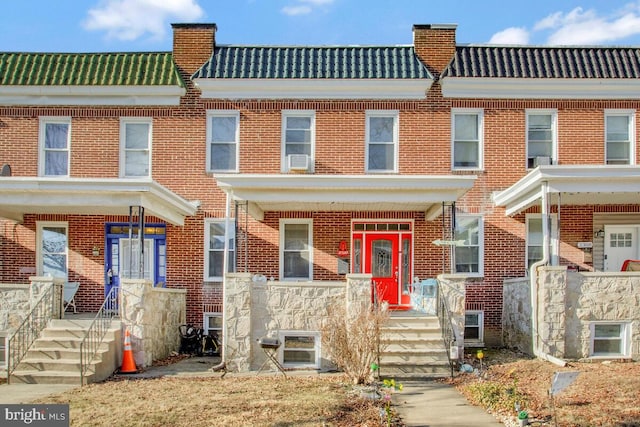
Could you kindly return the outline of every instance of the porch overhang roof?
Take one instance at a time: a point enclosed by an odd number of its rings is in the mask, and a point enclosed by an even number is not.
[[[189,202],[160,184],[152,180],[126,179],[62,178],[40,177],[0,177],[0,217],[21,222],[25,214],[70,214],[93,215],[129,215],[129,206],[140,206],[145,208],[145,214],[155,216],[174,225],[184,225],[185,216],[195,215],[198,206],[197,202]]]
[[[424,211],[427,219],[432,221],[442,213],[442,203],[455,202],[471,188],[477,176],[432,175],[334,175],[268,174],[216,174],[217,185],[234,199],[248,202],[249,212],[253,217],[262,220],[265,211]]]
[[[493,194],[493,200],[496,206],[506,207],[506,215],[514,215],[538,203],[541,197],[542,183],[546,182],[548,186],[549,202],[564,205],[604,205],[627,204],[640,204],[640,166],[630,165],[613,166],[607,165],[552,165],[537,167],[511,186]]]

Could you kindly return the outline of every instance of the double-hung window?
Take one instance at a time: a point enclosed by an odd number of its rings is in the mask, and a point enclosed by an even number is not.
[[[283,219],[280,222],[280,277],[284,280],[312,280],[312,270],[313,266],[312,253],[312,220],[305,220]]]
[[[465,313],[465,321],[464,338],[465,342],[469,341],[478,342],[483,342],[484,311],[468,310]]]
[[[68,273],[68,224],[65,222],[37,222],[37,238],[38,246],[36,255],[37,257],[37,275],[49,275],[54,277],[67,279]]]
[[[556,157],[557,111],[532,110],[528,110],[526,115],[527,137],[527,168],[533,168],[541,165],[552,164],[556,164]]]
[[[631,110],[607,110],[605,113],[605,163],[613,165],[622,165],[635,164],[635,111]]]
[[[453,169],[481,169],[483,166],[483,114],[482,110],[453,110],[452,115],[452,155]]]
[[[296,156],[300,158],[305,158],[302,156],[307,156],[310,165],[314,155],[315,135],[315,112],[311,111],[282,111],[282,136],[283,158],[283,171],[289,171],[289,156]]]
[[[238,111],[217,110],[215,111],[207,111],[207,172],[238,172],[239,121],[240,117]]]
[[[205,270],[204,277],[205,281],[223,281],[224,272],[225,228],[225,219],[208,219],[205,223]],[[228,236],[229,240],[228,249],[228,272],[233,272],[235,268],[235,230],[234,221],[229,220],[229,231]]]
[[[152,130],[152,119],[148,118],[121,118],[120,125],[120,141],[121,145],[120,152],[120,165],[121,176],[129,178],[147,177],[151,177],[151,152]]]
[[[40,149],[39,176],[69,176],[70,162],[71,120],[70,117],[40,117],[39,143]]]
[[[543,226],[541,214],[527,214],[526,219],[526,228],[527,232],[526,237],[526,267],[528,272],[532,264],[542,259],[543,255]],[[557,215],[549,215],[549,247],[550,261],[551,265],[557,265]]]
[[[398,111],[367,111],[366,116],[366,171],[376,173],[398,172],[398,142],[399,138],[398,127]]]
[[[454,255],[454,272],[464,274],[475,276],[481,276],[483,273],[483,222],[481,216],[471,215],[458,215],[456,220],[454,240],[460,242],[455,246]]]

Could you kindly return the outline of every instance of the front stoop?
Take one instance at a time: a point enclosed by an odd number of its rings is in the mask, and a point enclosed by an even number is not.
[[[451,370],[438,319],[436,316],[422,316],[411,314],[393,313],[388,322],[382,330],[383,349],[380,360],[380,375],[384,378],[409,379],[432,378],[446,377],[451,375]]]
[[[77,320],[53,319],[34,343],[11,376],[11,380],[17,383],[40,384],[80,384],[80,344],[92,320]],[[113,320],[111,325],[98,349],[85,378],[85,383],[90,383],[102,381],[110,376],[119,366],[122,353],[121,321]]]

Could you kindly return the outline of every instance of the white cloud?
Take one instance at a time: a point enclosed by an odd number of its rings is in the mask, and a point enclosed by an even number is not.
[[[83,27],[88,30],[106,31],[107,37],[122,40],[134,40],[147,35],[155,39],[163,39],[168,29],[167,20],[175,20],[181,22],[192,22],[204,16],[204,10],[198,5],[197,0],[102,0],[97,7],[90,9],[87,13],[87,17],[83,23]]]
[[[298,5],[286,6],[281,9],[281,12],[286,15],[293,16],[311,14],[316,8],[324,6],[328,6],[332,4],[335,0],[297,0]]]
[[[525,28],[519,27],[511,27],[499,32],[494,34],[490,39],[489,43],[494,44],[502,44],[521,45],[528,44],[529,40],[529,32]]]

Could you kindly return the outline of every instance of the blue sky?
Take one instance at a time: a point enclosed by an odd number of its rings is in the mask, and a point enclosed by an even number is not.
[[[126,51],[154,51],[171,49],[171,22],[214,22],[219,26],[216,38],[219,44],[318,45],[379,45],[412,44],[412,24],[457,24],[457,43],[485,43],[549,45],[640,45],[640,0],[538,0],[534,1],[460,0],[433,1],[429,0],[34,0],[12,1],[4,0],[0,17],[0,51],[81,52]]]

